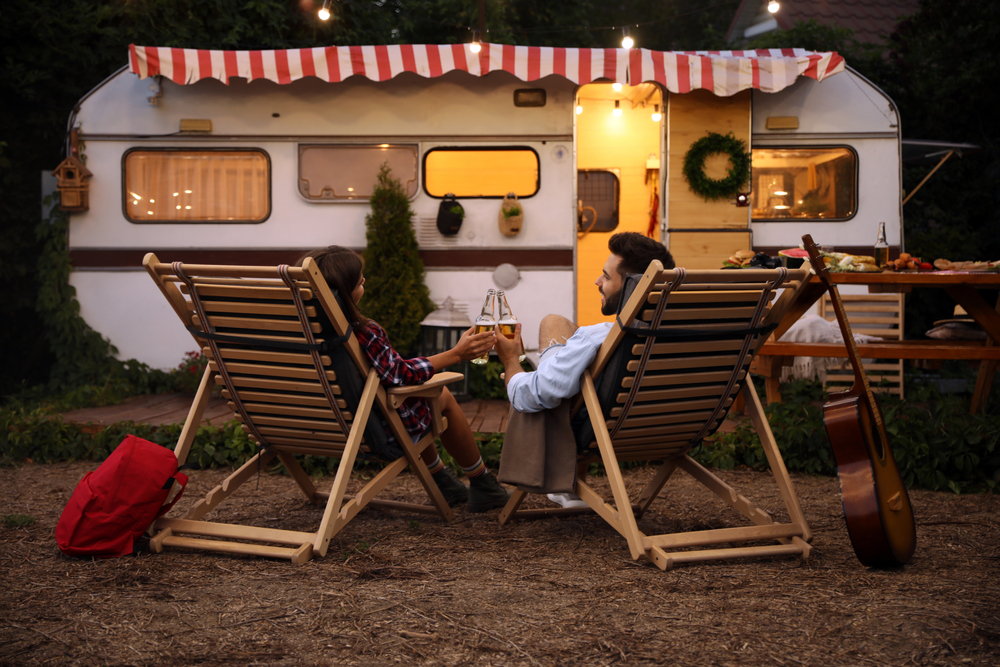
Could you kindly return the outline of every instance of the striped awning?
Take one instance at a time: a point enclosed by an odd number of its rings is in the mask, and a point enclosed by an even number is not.
[[[472,54],[468,44],[432,45],[335,46],[300,49],[250,51],[221,51],[130,45],[130,71],[142,78],[159,75],[179,84],[190,84],[209,77],[228,83],[233,76],[249,80],[264,79],[283,85],[311,75],[332,83],[357,75],[381,82],[408,71],[430,79],[458,69],[478,77],[496,71],[506,71],[527,82],[555,74],[581,85],[600,79],[621,82],[656,81],[677,94],[703,88],[723,97],[751,87],[772,93],[791,84],[801,74],[818,80],[844,70],[844,59],[835,53],[816,53],[798,49],[704,52],[659,52],[642,49],[587,49],[483,44],[479,54]]]

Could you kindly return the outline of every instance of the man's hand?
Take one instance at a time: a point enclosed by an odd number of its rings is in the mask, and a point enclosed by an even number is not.
[[[509,382],[512,376],[523,371],[518,359],[523,348],[521,338],[521,323],[515,324],[515,330],[513,338],[506,338],[497,326],[495,348],[500,359],[504,366],[505,372],[505,384]]]

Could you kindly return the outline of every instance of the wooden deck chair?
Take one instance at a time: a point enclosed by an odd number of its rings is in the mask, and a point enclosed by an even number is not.
[[[502,524],[519,517],[594,511],[625,538],[634,559],[645,557],[664,570],[678,563],[742,557],[790,555],[809,556],[811,534],[748,371],[749,365],[808,276],[808,269],[689,271],[682,269],[666,270],[655,260],[641,277],[629,275],[623,291],[624,306],[596,358],[583,377],[581,394],[571,406],[579,453],[576,491],[588,508],[518,509],[527,493],[517,490],[499,516]],[[789,521],[778,522],[686,453],[718,429],[740,390],[761,441]],[[645,535],[637,522],[679,467],[743,516],[747,525],[662,535]],[[636,499],[629,498],[618,463],[624,461],[663,461],[651,481]],[[614,498],[608,503],[585,481],[590,462],[602,462]],[[697,550],[690,548],[724,544],[745,545]]]
[[[157,553],[170,546],[284,558],[301,565],[315,554],[325,555],[330,541],[364,506],[375,505],[436,514],[449,521],[453,514],[419,456],[447,426],[437,399],[446,383],[461,380],[461,373],[439,373],[423,385],[384,390],[353,334],[339,304],[312,259],[306,259],[302,268],[193,265],[162,263],[150,252],[143,264],[210,361],[175,450],[180,465],[185,462],[213,385],[218,384],[244,429],[259,446],[259,452],[179,518],[160,518],[154,525],[151,546]],[[327,502],[315,533],[204,521],[204,516],[275,459],[281,462],[310,503]],[[395,408],[410,396],[430,397],[433,409],[433,428],[414,445]],[[433,504],[425,505],[374,499],[408,465],[415,471]],[[340,460],[330,491],[319,492],[294,455],[329,456]],[[348,498],[347,485],[357,457],[365,451],[389,462],[358,492]],[[392,433],[398,446],[387,440],[386,433]]]
[[[841,299],[853,333],[875,336],[888,340],[903,340],[904,330],[904,294],[841,294]],[[873,391],[895,394],[903,399],[903,359],[865,361],[864,367]],[[831,392],[843,391],[853,386],[855,376],[849,360],[844,360],[842,366],[827,370],[826,389]],[[828,293],[820,301],[820,315],[831,322],[837,322]]]

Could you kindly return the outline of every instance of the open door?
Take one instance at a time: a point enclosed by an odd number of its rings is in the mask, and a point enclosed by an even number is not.
[[[598,278],[608,255],[608,238],[615,232],[635,231],[659,240],[661,213],[659,177],[663,120],[663,102],[658,85],[646,83],[634,86],[605,83],[583,85],[578,92],[576,109],[577,203],[578,236],[577,247],[577,324],[586,325],[613,319],[600,314],[600,301],[594,281]]]

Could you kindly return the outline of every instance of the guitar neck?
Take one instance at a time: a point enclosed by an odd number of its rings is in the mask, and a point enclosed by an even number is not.
[[[813,242],[809,234],[803,237],[814,270],[826,287],[830,295],[832,305],[848,352],[848,356],[855,374],[855,382],[852,392],[857,392],[862,388],[878,429],[882,430],[882,423],[881,416],[862,363],[853,335],[837,286],[833,282],[828,269],[823,261],[818,249]]]

